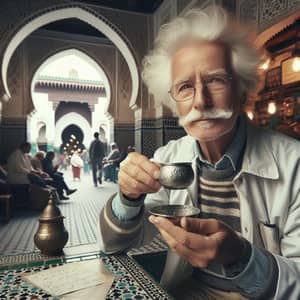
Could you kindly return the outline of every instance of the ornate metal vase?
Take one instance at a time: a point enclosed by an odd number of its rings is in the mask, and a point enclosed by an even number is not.
[[[54,203],[52,196],[50,196],[48,204],[43,211],[39,219],[39,226],[37,231],[34,236],[34,240],[35,244],[42,254],[51,256],[58,255],[62,254],[62,250],[68,240],[68,233],[65,228],[63,222],[64,216],[62,216],[60,211],[58,207]]]

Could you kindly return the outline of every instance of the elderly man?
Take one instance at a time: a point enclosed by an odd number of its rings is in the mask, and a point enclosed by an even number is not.
[[[119,176],[119,193],[108,201],[100,216],[101,244],[107,253],[121,252],[146,243],[154,237],[157,228],[169,246],[168,254],[161,282],[178,299],[300,299],[300,243],[300,143],[278,133],[255,128],[242,113],[242,106],[248,92],[255,87],[257,81],[256,70],[259,60],[258,54],[246,40],[241,28],[230,22],[223,8],[211,7],[203,10],[192,10],[163,27],[159,34],[153,51],[145,58],[143,76],[148,88],[158,98],[167,99],[167,91],[170,96],[169,103],[174,103],[181,124],[187,133],[185,137],[171,142],[157,150],[152,161],[137,152],[131,153],[121,165]],[[167,190],[158,183],[160,168],[156,162],[191,162],[196,176],[190,187],[184,190]],[[187,204],[196,206],[201,210],[199,218],[182,218],[174,220],[146,215],[149,207],[163,204]]]
[[[9,183],[14,184],[30,184],[29,175],[36,173],[37,174],[34,170],[31,165],[31,159],[29,154],[31,150],[31,144],[28,142],[22,142],[19,147],[19,148],[12,152],[8,158],[8,162],[7,167],[8,170],[7,175],[7,179]]]
[[[31,158],[30,154],[31,148],[31,144],[28,142],[24,142],[20,144],[19,148],[14,151],[9,157],[7,167],[8,170],[7,175],[7,181],[11,184],[22,184],[26,185],[30,183],[37,185],[41,187],[46,187],[47,183],[40,172],[40,171],[33,168],[31,162]]]

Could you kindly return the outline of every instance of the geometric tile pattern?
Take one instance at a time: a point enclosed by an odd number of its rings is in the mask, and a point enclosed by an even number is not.
[[[75,258],[75,261],[80,261],[88,259],[101,259],[109,270],[113,272],[116,276],[116,277],[106,297],[106,300],[113,300],[117,299],[121,300],[138,299],[157,299],[166,300],[171,299],[166,292],[135,263],[134,260],[125,255],[106,256],[100,253],[91,258],[84,258],[84,256]],[[22,273],[32,273],[58,266],[66,263],[66,261],[61,259],[51,261],[33,265],[32,263],[25,267],[9,267],[1,272],[0,273],[0,299],[20,299],[24,300],[35,299],[45,299],[58,300],[59,298],[52,296],[46,292],[30,283],[23,280],[21,276]]]

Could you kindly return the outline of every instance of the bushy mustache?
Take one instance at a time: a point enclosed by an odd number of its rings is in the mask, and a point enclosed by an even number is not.
[[[203,111],[200,111],[193,109],[185,116],[179,118],[179,125],[184,126],[191,122],[203,120],[224,119],[228,119],[232,117],[233,113],[233,111],[234,110],[230,109],[211,108]]]

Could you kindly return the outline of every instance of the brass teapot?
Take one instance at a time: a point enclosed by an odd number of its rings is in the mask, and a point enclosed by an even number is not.
[[[34,236],[34,240],[35,244],[42,254],[49,255],[49,256],[60,255],[63,253],[62,250],[68,240],[68,233],[64,226],[63,219],[65,218],[61,214],[60,210],[55,204],[53,200],[51,193],[50,195],[48,204],[43,211],[39,219],[39,226],[37,231]]]

